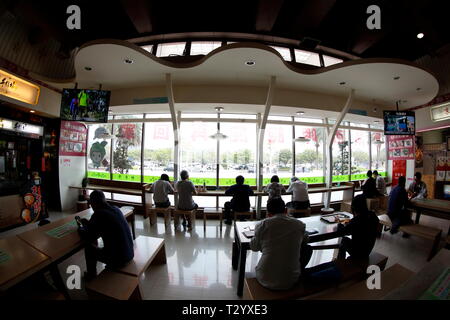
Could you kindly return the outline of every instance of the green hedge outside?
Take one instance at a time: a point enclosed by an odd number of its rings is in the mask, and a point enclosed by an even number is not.
[[[113,173],[113,180],[132,182],[141,182],[141,176],[133,174],[123,174]],[[193,177],[189,179],[196,185],[203,185],[204,183],[208,186],[216,186],[216,178],[197,178]],[[110,180],[110,172],[104,172],[88,171],[88,177],[92,178]],[[324,177],[302,177],[299,179],[309,184],[325,183]],[[234,178],[219,178],[219,186],[230,186],[236,183]],[[349,181],[349,175],[337,175],[333,177],[333,182],[345,182]],[[158,180],[160,176],[144,176],[144,183],[152,183]],[[366,173],[361,174],[350,175],[352,180],[362,180],[366,178]],[[256,178],[246,178],[245,183],[256,187]],[[285,185],[289,184],[291,178],[280,178],[280,182]],[[263,185],[270,183],[270,178],[263,178]],[[386,178],[386,172],[381,172],[380,175]],[[173,176],[169,178],[173,181]]]

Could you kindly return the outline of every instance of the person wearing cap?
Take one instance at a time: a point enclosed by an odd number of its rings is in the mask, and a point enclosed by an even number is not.
[[[286,206],[287,208],[296,210],[307,209],[310,207],[310,203],[308,193],[308,184],[293,176],[290,181],[290,184],[286,192],[288,193],[292,193],[292,201],[287,203]]]

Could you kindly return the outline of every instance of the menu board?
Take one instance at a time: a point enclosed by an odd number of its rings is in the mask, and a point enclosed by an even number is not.
[[[60,147],[60,156],[67,156],[86,157],[86,150],[87,128],[83,123],[70,121],[62,121],[61,124]]]
[[[414,140],[414,136],[399,135],[393,135],[391,136],[387,136],[388,146],[388,160],[414,160],[415,158]]]

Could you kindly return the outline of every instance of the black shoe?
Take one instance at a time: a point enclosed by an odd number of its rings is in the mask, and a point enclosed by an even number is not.
[[[405,238],[409,238],[410,236],[410,234],[404,233],[403,233],[402,237]]]
[[[391,228],[389,232],[392,234],[396,234],[398,231],[398,229],[395,229]]]

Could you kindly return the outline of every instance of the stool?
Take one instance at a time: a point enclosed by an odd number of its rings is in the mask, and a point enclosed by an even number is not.
[[[77,212],[79,212],[84,210],[89,209],[89,205],[87,200],[82,200],[84,201],[77,201]]]
[[[234,221],[238,220],[237,219],[237,216],[250,216],[250,219],[253,220],[253,211],[241,212],[233,211],[234,217]]]
[[[378,198],[367,198],[366,201],[367,207],[369,211],[377,211],[379,209],[380,205],[380,199]]]
[[[160,213],[164,215],[164,221],[166,228],[169,224],[170,225],[171,216],[171,212],[173,209],[173,207],[162,208],[158,208],[154,207],[149,209],[149,214],[150,224],[152,225],[156,224],[157,220],[157,214]]]
[[[96,300],[142,300],[141,294],[139,286],[139,281],[137,277],[132,276],[104,269],[99,276],[90,281],[86,285],[86,289],[89,299]]]
[[[217,216],[219,216],[220,224],[220,230],[222,230],[223,214],[223,212],[221,208],[215,209],[217,208],[205,208],[203,212],[203,219],[204,229],[206,232],[206,217],[210,215]]]
[[[311,208],[303,209],[294,209],[288,208],[287,211],[288,215],[289,215],[295,218],[310,217],[311,215]]]
[[[174,219],[174,224],[175,230],[180,223],[179,219],[180,215],[182,215],[186,217],[188,221],[188,230],[192,230],[192,224],[195,223],[196,209],[190,210],[180,210],[176,209],[172,211],[172,212]]]

